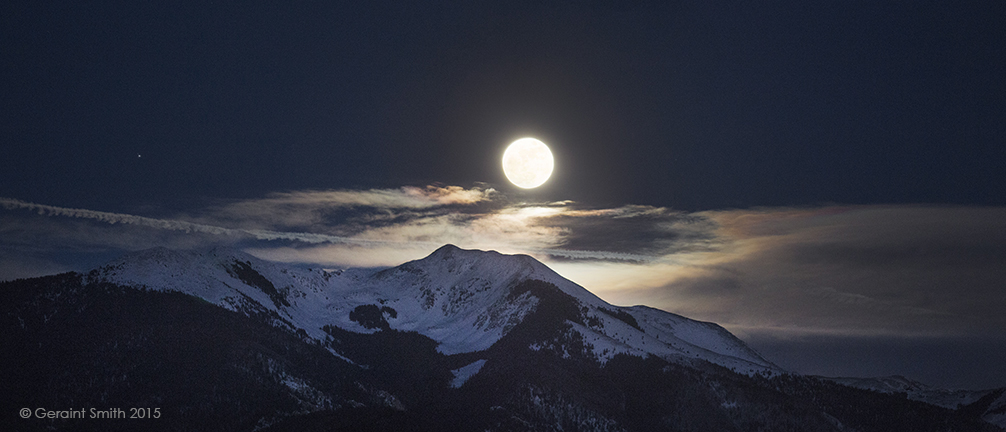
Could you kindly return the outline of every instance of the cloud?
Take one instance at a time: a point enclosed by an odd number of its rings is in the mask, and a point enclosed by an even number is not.
[[[712,246],[704,251],[671,252],[663,258],[676,258],[682,265],[623,267],[616,278],[642,277],[647,282],[632,288],[609,289],[588,285],[610,300],[646,298],[658,300],[658,307],[736,328],[795,329],[854,334],[960,335],[1006,328],[1001,311],[1006,305],[1001,283],[1006,275],[1006,209],[920,206],[868,206],[864,207],[786,208],[704,212],[692,215],[703,219],[698,237]]]
[[[28,210],[42,215],[106,223],[105,229],[92,226],[70,228],[48,218],[49,229],[38,229],[43,222],[7,222],[6,227],[21,226],[29,238],[52,238],[53,245],[63,242],[129,250],[169,243],[175,246],[185,242],[167,240],[171,236],[162,233],[158,242],[150,232],[122,228],[128,226],[184,233],[190,243],[243,244],[259,256],[282,261],[314,263],[331,266],[369,266],[398,264],[407,258],[415,259],[446,243],[472,248],[492,249],[507,253],[529,253],[541,257],[583,260],[650,261],[654,256],[628,251],[596,248],[574,239],[589,237],[590,229],[605,220],[626,220],[662,214],[664,209],[640,206],[609,209],[580,209],[571,201],[540,204],[509,203],[505,196],[490,188],[462,188],[454,186],[429,186],[424,188],[408,187],[384,190],[348,191],[305,191],[272,194],[264,198],[221,203],[172,218],[153,218],[137,215],[53,206],[0,197],[0,206],[10,210]],[[636,229],[608,230],[629,238]],[[247,241],[263,241],[267,244],[247,245]],[[556,223],[564,219],[563,227]]]
[[[571,201],[536,203],[514,202],[498,191],[481,187],[431,186],[359,191],[307,191],[272,194],[264,198],[224,202],[172,218],[162,218],[57,207],[0,197],[2,207],[93,223],[71,226],[52,218],[34,219],[10,216],[4,223],[5,243],[25,246],[34,242],[61,248],[63,243],[108,250],[150,247],[230,243],[266,259],[330,267],[388,266],[423,257],[442,244],[535,255],[562,274],[615,304],[645,304],[744,331],[792,329],[829,334],[948,335],[1006,327],[1001,311],[1006,305],[1001,283],[1006,277],[1006,209],[922,206],[837,206],[810,208],[768,208],[687,213],[661,207],[634,205],[596,209]]]
[[[239,208],[249,208],[258,206],[274,209],[284,206],[295,206],[307,208],[368,207],[379,208],[426,208],[454,204],[472,204],[491,199],[496,192],[491,188],[475,188],[467,189],[457,186],[431,186],[423,188],[407,186],[396,189],[372,189],[363,191],[343,190],[319,191],[298,191],[269,194],[266,198],[240,201],[234,205]]]
[[[407,186],[396,189],[297,191],[270,194],[264,198],[232,201],[213,206],[201,212],[199,219],[213,223],[225,223],[251,229],[304,228],[320,228],[340,222],[339,217],[355,214],[354,210],[378,214],[406,210],[416,210],[457,206],[467,206],[490,201],[499,194],[493,189],[478,187],[467,189],[456,186],[428,186],[424,188]]]
[[[90,219],[111,224],[128,224],[144,226],[161,229],[222,235],[235,235],[241,233],[241,231],[214,226],[183,221],[151,218],[133,215],[81,209],[67,208],[26,202],[8,198],[0,198],[0,205],[9,210],[23,209],[36,212],[40,215],[59,216],[74,218]]]
[[[0,205],[9,210],[22,209],[36,212],[40,215],[53,216],[60,216],[81,219],[89,219],[114,225],[119,224],[135,225],[165,230],[180,231],[187,233],[198,233],[239,238],[252,238],[260,240],[284,240],[308,243],[342,243],[365,244],[399,243],[399,241],[377,239],[355,238],[308,232],[289,232],[260,229],[230,228],[203,223],[196,223],[183,220],[155,218],[126,214],[60,207],[26,202],[8,198],[0,198]]]

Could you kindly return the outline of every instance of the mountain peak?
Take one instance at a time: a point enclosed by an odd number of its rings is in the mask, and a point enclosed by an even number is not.
[[[497,256],[504,256],[498,252],[490,250],[486,251],[477,249],[464,249],[452,244],[445,244],[437,249],[425,258],[423,259],[440,259],[444,260],[457,259],[477,259],[482,257],[494,255]]]
[[[453,251],[464,250],[459,247],[455,245],[448,243],[440,247],[430,255],[435,255],[445,253],[452,253]]]
[[[465,256],[474,256],[484,251],[474,250],[466,250],[452,244],[445,244],[437,249],[424,259],[432,259],[447,260],[456,259]]]
[[[547,266],[531,256],[523,254],[504,254],[494,250],[464,249],[452,244],[445,244],[426,257],[410,263],[432,263],[446,261],[458,264],[466,263],[470,264],[481,263],[487,265],[502,265],[507,268],[516,269],[526,272],[541,272],[549,270]]]

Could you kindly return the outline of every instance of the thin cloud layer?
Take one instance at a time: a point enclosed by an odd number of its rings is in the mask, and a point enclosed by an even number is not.
[[[1006,325],[1002,313],[1006,304],[1002,282],[1006,274],[1006,208],[906,207],[869,206],[802,209],[768,209],[704,212],[693,215],[704,220],[700,226],[711,249],[705,251],[670,253],[658,265],[640,266],[609,265],[608,279],[638,277],[644,284],[623,283],[614,289],[593,286],[602,296],[620,303],[633,303],[646,299],[660,308],[717,322],[739,333],[807,333],[863,335],[947,336],[982,333],[995,337]],[[578,270],[573,263],[567,271],[574,275]]]
[[[589,208],[570,201],[539,203],[514,202],[492,188],[444,186],[361,191],[307,191],[273,194],[264,198],[222,203],[169,219],[59,207],[1,198],[0,205],[10,211],[4,224],[7,252],[29,248],[138,249],[160,245],[193,247],[230,243],[266,259],[336,268],[388,266],[423,257],[442,244],[534,255],[567,277],[615,304],[645,304],[694,318],[718,322],[741,334],[916,335],[954,335],[1006,328],[1001,312],[1006,305],[1001,281],[1006,280],[1006,208],[886,206],[755,209],[685,213],[659,207],[630,205],[614,208]],[[46,260],[38,269],[61,268],[68,265]],[[7,269],[8,274],[22,276],[27,272]],[[25,210],[50,217],[42,218],[25,214]]]
[[[171,218],[153,218],[137,215],[60,207],[0,197],[0,206],[12,211],[25,210],[47,216],[98,222],[114,226],[132,226],[179,232],[207,244],[241,244],[263,257],[276,260],[334,266],[387,266],[424,256],[437,247],[449,243],[469,248],[492,249],[507,253],[531,253],[538,256],[571,259],[649,261],[653,256],[628,251],[596,248],[576,238],[588,238],[593,226],[603,225],[603,220],[624,220],[663,213],[663,209],[639,206],[610,209],[580,209],[571,201],[540,204],[512,203],[503,195],[490,188],[462,188],[455,186],[429,186],[424,188],[408,187],[384,190],[348,191],[304,191],[272,194],[264,198],[226,202]],[[135,229],[110,230],[85,238],[78,227],[62,229],[32,229],[42,225],[31,219],[17,221],[26,236],[57,247],[65,243],[92,244],[96,247],[128,249],[152,247],[158,242],[137,241]],[[640,229],[608,230],[630,238]],[[626,249],[644,250],[648,240],[641,242]],[[261,241],[265,243],[247,246],[247,241]],[[47,218],[45,223],[53,225],[57,219]]]
[[[301,191],[274,193],[260,199],[240,200],[217,205],[203,211],[200,220],[210,223],[226,223],[252,229],[298,228],[319,229],[332,228],[333,218],[337,223],[340,216],[359,213],[377,213],[395,211],[420,210],[453,206],[468,206],[491,200],[499,194],[492,188],[473,188],[467,189],[456,186],[428,186],[424,188],[407,186],[396,189],[374,189],[358,191],[348,190],[316,191]]]

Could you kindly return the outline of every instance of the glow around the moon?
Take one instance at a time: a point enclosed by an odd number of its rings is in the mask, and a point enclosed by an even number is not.
[[[542,142],[533,138],[522,138],[512,143],[504,153],[502,162],[504,172],[508,179],[517,186],[523,188],[534,188],[543,184],[551,175],[553,168],[553,157],[547,146]]]

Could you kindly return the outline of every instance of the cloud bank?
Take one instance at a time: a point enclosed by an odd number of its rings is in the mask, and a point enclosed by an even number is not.
[[[44,257],[44,249],[110,250],[139,249],[155,246],[188,247],[230,243],[265,259],[335,268],[388,266],[423,257],[442,244],[534,255],[567,277],[616,305],[645,304],[694,318],[716,322],[743,336],[804,337],[815,335],[938,337],[984,334],[994,338],[1004,327],[1006,263],[1006,208],[916,206],[846,206],[728,210],[687,213],[661,207],[630,205],[612,208],[593,208],[569,201],[533,203],[515,201],[500,192],[485,187],[429,186],[375,190],[301,191],[272,194],[258,199],[223,201],[167,219],[53,206],[0,197],[0,206],[8,210],[3,223],[4,247],[0,254]],[[19,264],[15,272],[8,264],[7,277],[32,273]],[[67,266],[48,258],[38,271]]]
[[[603,218],[616,220],[645,215],[655,210],[634,206],[619,209],[579,210],[570,202],[536,204],[512,203],[492,188],[445,186],[429,186],[379,190],[349,191],[302,191],[271,194],[263,198],[222,202],[170,218],[154,218],[137,215],[53,206],[0,197],[0,206],[10,211],[25,210],[41,215],[98,222],[112,226],[133,226],[184,233],[192,241],[192,235],[201,235],[196,242],[240,244],[251,252],[268,259],[339,267],[356,266],[387,266],[422,257],[446,242],[469,248],[492,249],[510,253],[529,253],[544,257],[645,262],[656,257],[631,251],[598,249],[574,240],[582,232],[555,223],[560,219],[571,221]],[[4,224],[12,234],[6,241],[26,246],[37,240],[59,247],[70,244],[89,244],[130,250],[162,245],[165,235],[138,235],[135,229],[104,230],[87,225],[74,229],[36,229],[43,223],[12,219]],[[91,236],[75,231],[93,231]],[[44,224],[54,225],[52,218]],[[564,246],[585,246],[579,249]]]

